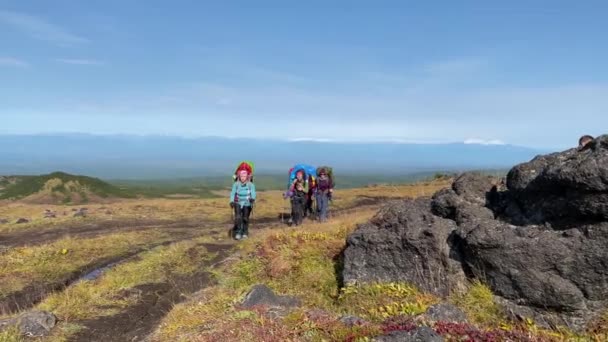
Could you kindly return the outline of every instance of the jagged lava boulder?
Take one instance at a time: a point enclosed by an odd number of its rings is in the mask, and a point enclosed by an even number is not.
[[[427,291],[443,294],[447,293],[452,286],[456,286],[465,279],[459,261],[451,257],[448,242],[450,236],[457,226],[453,221],[433,215],[428,197],[412,200],[394,201],[382,208],[369,223],[359,226],[357,230],[348,237],[345,253],[343,277],[345,284],[361,283],[379,281],[408,281]]]
[[[537,157],[528,163],[524,163],[516,166],[510,171],[507,177],[507,186],[514,199],[521,207],[531,223],[557,222],[569,225],[587,221],[608,221],[608,134],[597,138],[586,146],[583,150],[573,149],[564,152],[551,154]]]
[[[383,281],[406,281],[438,294],[447,293],[466,279],[478,279],[489,285],[507,311],[515,316],[532,317],[545,326],[564,325],[581,330],[587,322],[608,309],[608,136],[600,136],[582,150],[575,149],[538,157],[529,162],[515,166],[508,174],[505,187],[498,180],[473,173],[466,173],[457,178],[450,189],[441,190],[430,199],[409,200],[387,204],[368,224],[362,225],[347,238],[343,276],[347,283]]]

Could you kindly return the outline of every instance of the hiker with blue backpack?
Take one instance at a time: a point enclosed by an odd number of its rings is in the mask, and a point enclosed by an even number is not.
[[[237,240],[245,239],[248,238],[249,219],[256,199],[256,194],[255,185],[252,181],[252,174],[253,170],[252,165],[244,162],[237,169],[236,175],[237,179],[233,184],[230,196],[230,205],[233,209],[235,214],[234,237]]]
[[[302,224],[303,219],[307,216],[307,212],[312,214],[313,210],[313,201],[317,174],[316,173],[317,168],[307,164],[297,164],[288,171],[288,177],[287,190],[283,198],[289,198],[291,203],[291,214],[288,223],[290,225],[294,224],[297,226]]]
[[[305,170],[298,170],[296,173],[296,178],[293,182],[290,187],[289,192],[291,196],[292,212],[292,223],[298,226],[301,224],[304,217],[304,212],[306,203],[306,199],[308,194],[308,182],[305,178]]]

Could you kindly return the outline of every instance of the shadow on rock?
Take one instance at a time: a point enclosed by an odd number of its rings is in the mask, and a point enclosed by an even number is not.
[[[456,178],[451,187],[437,192],[432,197],[391,202],[381,209],[370,222],[359,226],[347,239],[343,275],[345,283],[361,283],[379,281],[402,281],[412,283],[425,290],[442,296],[462,287],[471,279],[478,279],[487,284],[500,299],[507,312],[514,317],[534,317],[542,326],[564,325],[576,330],[583,329],[588,322],[608,308],[608,248],[608,134],[597,138],[584,150],[573,149],[536,158],[511,169],[505,180],[499,180],[476,173],[465,173]]]

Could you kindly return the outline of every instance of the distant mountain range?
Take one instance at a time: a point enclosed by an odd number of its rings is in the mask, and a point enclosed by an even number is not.
[[[431,171],[458,171],[472,169],[504,169],[528,160],[539,154],[549,152],[523,147],[499,144],[453,143],[445,144],[421,144],[381,142],[371,143],[345,143],[301,140],[289,141],[254,139],[238,139],[214,137],[192,138],[153,136],[64,134],[60,135],[0,135],[0,174],[37,174],[53,172],[58,170],[108,179],[147,178],[174,178],[229,174],[239,160],[246,159],[256,162],[257,173],[280,174],[286,172],[290,166],[296,163],[325,164],[331,165],[341,174],[404,174]]]

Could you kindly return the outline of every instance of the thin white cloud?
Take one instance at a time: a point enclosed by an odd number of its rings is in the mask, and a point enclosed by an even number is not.
[[[61,27],[51,23],[39,17],[19,12],[0,10],[0,25],[11,27],[24,33],[35,39],[47,41],[59,45],[73,45],[90,42],[89,40],[83,37],[76,35]]]
[[[303,137],[305,138],[293,138],[287,139],[288,141],[293,142],[322,142],[326,143],[331,142],[338,142],[338,140],[329,139],[325,138],[307,138]]]
[[[506,143],[498,139],[487,140],[475,138],[469,138],[464,141],[464,144],[469,144],[488,145],[505,145]]]
[[[22,68],[26,68],[30,66],[30,64],[23,60],[15,58],[9,57],[0,57],[0,67],[7,67]]]
[[[97,60],[89,59],[78,59],[58,58],[60,59],[56,59],[56,61],[61,63],[68,64],[76,65],[93,66],[102,66],[106,64],[105,62]]]

